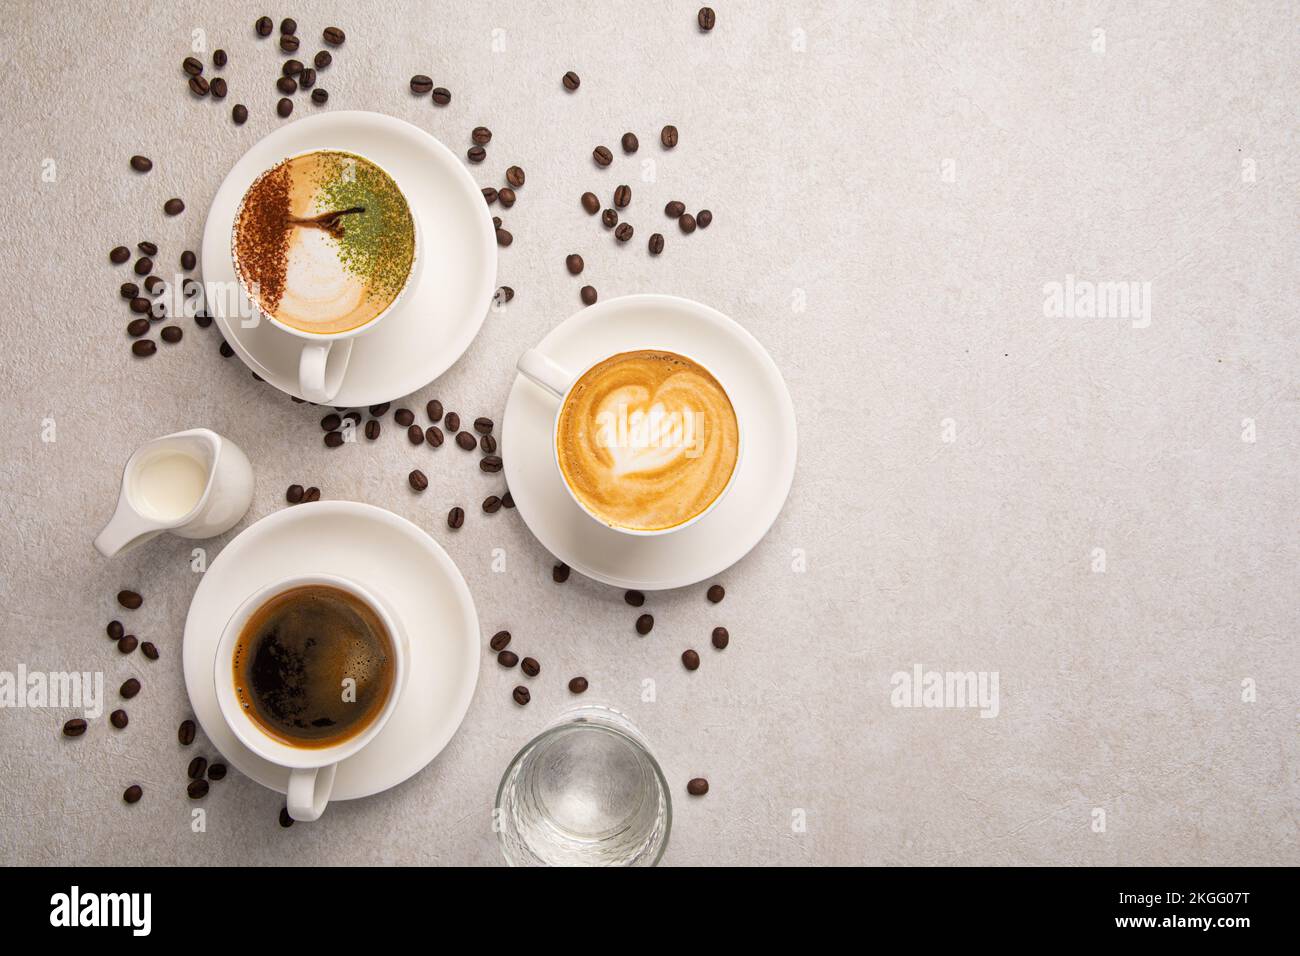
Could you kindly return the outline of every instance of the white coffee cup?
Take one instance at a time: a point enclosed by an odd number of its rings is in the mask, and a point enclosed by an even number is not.
[[[338,764],[361,750],[381,732],[398,705],[408,675],[409,641],[399,620],[380,599],[355,581],[327,574],[303,574],[272,583],[260,589],[244,601],[229,619],[218,644],[214,666],[217,697],[222,717],[236,737],[255,754],[290,771],[287,798],[288,812],[295,821],[313,821],[321,816],[329,801]],[[294,587],[322,585],[346,591],[373,609],[390,636],[393,649],[394,679],[388,698],[380,712],[363,731],[334,745],[323,747],[295,747],[272,736],[251,718],[240,704],[233,676],[233,655],[244,625],[270,599]]]
[[[733,485],[740,470],[744,448],[744,431],[738,409],[731,403],[737,426],[737,457],[727,483],[709,505],[689,519],[671,527],[659,529],[633,529],[610,523],[596,514],[579,498],[565,477],[559,461],[558,429],[561,415],[573,388],[591,369],[617,354],[634,351],[662,351],[682,356],[710,374],[730,400],[730,394],[720,378],[704,363],[680,349],[647,345],[624,349],[602,356],[575,373],[535,348],[524,353],[517,362],[517,371],[559,400],[551,429],[551,440],[554,463],[562,483],[575,503],[591,518],[606,527],[624,534],[642,537],[660,536],[683,530],[701,520],[719,504]]]
[[[414,235],[413,255],[409,273],[402,288],[385,309],[361,326],[341,332],[321,333],[302,330],[279,320],[272,314],[263,310],[256,296],[251,293],[241,271],[235,247],[236,232],[232,227],[231,254],[234,271],[244,295],[253,305],[257,314],[263,316],[277,328],[304,341],[300,355],[298,380],[301,397],[318,404],[331,402],[342,386],[354,340],[375,330],[383,319],[393,312],[408,290],[416,283],[422,262],[421,252],[422,238],[414,207],[407,198],[407,205],[411,212]],[[405,199],[407,194],[396,177],[380,163],[354,150],[339,148],[337,152],[345,152],[363,159],[390,177]],[[239,221],[246,201],[254,186],[273,166],[271,166],[249,185],[236,210],[232,223]],[[325,147],[295,153],[280,162],[286,162],[299,157],[330,150]]]

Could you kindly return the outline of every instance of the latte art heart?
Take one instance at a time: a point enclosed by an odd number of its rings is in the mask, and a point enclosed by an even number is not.
[[[739,455],[739,431],[735,412],[724,389],[706,369],[679,354],[658,350],[642,350],[613,356],[590,369],[570,391],[558,420],[556,440],[561,472],[577,498],[591,513],[612,526],[641,531],[665,530],[687,522],[708,508],[727,486]]]

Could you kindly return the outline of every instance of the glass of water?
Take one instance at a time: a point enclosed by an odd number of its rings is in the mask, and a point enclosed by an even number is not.
[[[515,866],[653,866],[660,860],[667,844],[671,823],[671,802],[665,776],[640,733],[625,715],[604,706],[583,706],[569,711],[521,749],[507,769],[498,788],[495,822],[506,863]]]

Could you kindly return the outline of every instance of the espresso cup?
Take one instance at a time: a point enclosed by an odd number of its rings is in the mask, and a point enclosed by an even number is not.
[[[733,485],[742,461],[744,443],[740,415],[721,380],[702,362],[690,355],[675,349],[651,346],[645,346],[606,355],[575,372],[535,349],[525,353],[517,362],[517,371],[559,400],[551,430],[551,440],[554,464],[566,489],[573,500],[590,518],[615,531],[632,536],[649,537],[671,534],[691,526],[709,514],[722,500]],[[565,409],[574,396],[575,389],[596,369],[623,356],[635,356],[640,353],[655,354],[679,358],[702,371],[725,399],[734,423],[735,458],[724,483],[715,479],[716,494],[702,507],[683,519],[657,527],[635,527],[614,518],[588,503],[570,480],[561,461],[561,429]]]
[[[422,240],[418,221],[407,195],[396,178],[378,162],[352,150],[321,148],[293,154],[262,173],[249,187],[236,210],[232,229],[231,252],[234,269],[243,293],[272,325],[303,342],[299,362],[298,382],[301,397],[318,404],[331,402],[341,388],[355,339],[374,331],[383,319],[393,312],[417,279],[422,260],[421,253]],[[238,229],[248,204],[265,178],[286,164],[305,157],[335,153],[357,157],[383,174],[393,183],[410,213],[413,236],[413,251],[409,270],[400,288],[384,308],[363,324],[342,331],[316,331],[300,328],[279,318],[273,309],[266,308],[241,264],[238,243]],[[254,255],[246,249],[245,255]]]
[[[261,588],[244,601],[227,622],[216,651],[215,680],[218,703],[223,719],[240,742],[261,758],[288,769],[287,805],[290,816],[297,821],[314,821],[322,815],[329,801],[338,764],[359,752],[381,732],[398,705],[406,680],[409,662],[409,640],[399,620],[380,599],[355,581],[327,574],[304,574],[281,580]],[[247,713],[239,698],[234,677],[234,655],[245,625],[270,601],[291,589],[318,584],[346,592],[372,611],[387,632],[392,651],[393,677],[387,696],[377,714],[363,729],[339,742],[325,746],[293,745],[272,734]]]

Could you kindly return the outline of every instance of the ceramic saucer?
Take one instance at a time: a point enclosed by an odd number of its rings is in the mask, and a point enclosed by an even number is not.
[[[289,573],[327,573],[355,579],[377,595],[403,621],[410,641],[410,674],[400,702],[385,728],[363,750],[339,764],[332,799],[343,800],[371,795],[394,786],[421,770],[442,750],[462,722],[475,688],[479,669],[479,629],[475,607],[465,581],[447,553],[423,531],[405,519],[374,506],[343,500],[292,506],[257,521],[230,542],[210,565],[191,602],[184,633],[183,664],[186,686],[194,712],[208,738],[230,764],[255,781],[280,792],[286,792],[289,771],[260,758],[238,741],[221,716],[215,690],[214,654],[226,622],[243,601],[266,582]]]
[[[605,356],[649,345],[675,349],[699,359],[720,377],[744,424],[744,452],[732,488],[713,510],[695,524],[671,534],[652,537],[628,536],[601,525],[583,512],[567,492],[556,467],[551,441],[557,401],[533,382],[517,375],[507,401],[502,427],[502,443],[507,483],[521,516],[539,541],[555,556],[583,574],[610,585],[646,590],[681,587],[712,577],[744,556],[769,530],[786,500],[793,478],[797,449],[794,409],[780,371],[762,346],[741,326],[712,308],[681,298],[662,295],[633,295],[606,301],[579,311],[550,332],[536,348],[569,369],[582,369]]]
[[[237,288],[230,249],[234,213],[249,185],[262,172],[290,155],[319,147],[357,151],[388,169],[399,183],[421,227],[421,261],[415,287],[408,289],[398,306],[373,331],[356,338],[342,387],[330,405],[357,407],[380,403],[412,393],[442,374],[463,354],[477,333],[489,309],[496,286],[497,248],[490,213],[475,182],[456,156],[427,132],[396,118],[361,110],[321,113],[281,127],[255,144],[234,166],[218,190],[208,213],[202,245],[203,280],[224,289]],[[302,341],[263,321],[248,329],[231,311],[228,297],[215,294],[209,303],[222,334],[239,357],[262,378],[299,399],[298,367]]]

